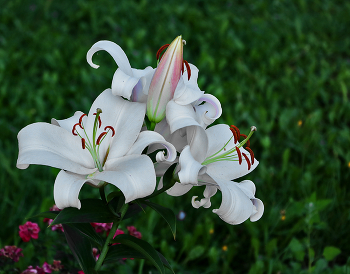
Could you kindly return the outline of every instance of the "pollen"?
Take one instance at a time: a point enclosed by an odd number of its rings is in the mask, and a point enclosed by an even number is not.
[[[222,250],[226,252],[228,249],[228,248],[225,244],[223,247],[222,245]]]
[[[303,121],[301,120],[298,121],[298,126],[301,127],[303,123]]]

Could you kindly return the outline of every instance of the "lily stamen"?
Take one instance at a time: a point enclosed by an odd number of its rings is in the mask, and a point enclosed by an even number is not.
[[[251,160],[252,164],[254,164],[254,154],[250,147],[247,147],[244,149],[248,150],[249,154],[250,152]]]
[[[83,138],[81,139],[82,143],[82,149],[85,149],[86,145],[85,147],[85,139]]]
[[[72,130],[72,134],[76,136],[79,134],[75,132],[77,130],[75,129],[78,124],[81,128],[81,124],[80,123],[76,123],[73,127]]]
[[[96,145],[100,145],[101,140],[103,136],[107,134],[107,132],[102,132],[99,136],[96,142]]]
[[[161,47],[159,49],[156,54],[156,59],[158,60],[159,59],[159,61],[162,57],[159,58],[160,54],[163,50],[167,48],[170,44],[166,44]]]
[[[251,166],[251,164],[248,157],[245,153],[242,153],[247,162],[248,166],[248,170],[250,170]]]
[[[83,113],[85,114],[81,115],[81,117],[79,118],[79,122],[81,129],[82,127],[82,120],[84,116],[87,116],[87,114]]]
[[[189,65],[187,61],[185,60],[184,59],[183,64],[185,64],[187,71],[188,76],[188,80],[190,80],[191,74],[191,70]],[[182,73],[184,73],[184,66],[182,66]]]
[[[241,153],[239,147],[236,146],[235,148],[239,159],[239,164],[243,163],[242,162],[242,158]]]
[[[112,130],[112,138],[115,134],[115,131],[113,127],[111,126],[107,126],[103,129],[106,131],[108,129]],[[108,133],[108,132],[107,131],[107,133]]]

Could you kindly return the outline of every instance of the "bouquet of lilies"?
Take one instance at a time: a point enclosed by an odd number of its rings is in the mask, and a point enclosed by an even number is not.
[[[31,164],[46,165],[60,169],[54,184],[54,202],[60,210],[41,213],[36,216],[54,219],[49,226],[62,225],[69,247],[84,273],[103,273],[103,264],[112,264],[120,258],[137,258],[148,259],[163,274],[166,268],[172,269],[167,260],[148,243],[141,239],[123,233],[113,238],[122,220],[134,217],[146,207],[156,211],[165,219],[175,238],[176,226],[176,218],[172,210],[152,202],[152,198],[165,192],[172,196],[180,196],[186,193],[194,186],[205,186],[203,197],[199,200],[197,196],[192,198],[192,206],[209,208],[211,204],[210,199],[219,189],[222,193],[222,202],[220,208],[211,210],[228,224],[239,224],[248,219],[255,222],[262,216],[264,208],[263,203],[255,197],[255,186],[252,181],[246,180],[239,183],[232,181],[245,175],[257,167],[258,163],[250,146],[250,138],[257,129],[253,126],[247,135],[241,133],[238,127],[221,124],[209,127],[222,113],[220,102],[217,98],[201,90],[197,85],[198,69],[183,59],[183,48],[185,42],[180,35],[172,43],[162,46],[156,54],[158,62],[157,68],[148,67],[142,70],[132,68],[124,51],[115,43],[108,41],[100,41],[94,44],[87,53],[87,62],[94,68],[99,68],[91,59],[96,51],[105,50],[110,54],[118,65],[113,77],[111,87],[105,90],[96,98],[87,114],[77,110],[72,117],[62,120],[51,119],[51,123],[35,123],[27,126],[18,133],[19,151],[17,167],[24,170]],[[101,199],[78,199],[79,193],[84,183],[99,189]],[[112,223],[109,234],[105,240],[97,233],[90,223]],[[97,261],[93,258],[92,244],[98,247],[100,255]],[[115,186],[114,190],[105,187],[109,184]]]

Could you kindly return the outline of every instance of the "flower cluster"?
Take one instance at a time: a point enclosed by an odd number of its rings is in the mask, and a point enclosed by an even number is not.
[[[30,266],[25,270],[20,274],[29,274],[33,273],[38,274],[52,273],[54,271],[58,271],[63,268],[63,264],[62,266],[60,261],[58,261],[54,260],[52,265],[51,265],[46,262],[45,261],[42,267],[36,266],[35,268],[32,266]]]
[[[64,232],[64,230],[62,224],[58,224],[51,226],[51,230],[54,231],[59,231]],[[43,222],[48,224],[50,226],[53,221],[53,219],[45,218],[44,217]],[[50,209],[50,211],[61,211],[61,209],[60,209],[55,205],[53,205]]]
[[[94,44],[87,53],[87,61],[94,68],[99,68],[91,60],[96,51],[105,50],[113,57],[118,67],[113,76],[110,88],[105,90],[95,99],[88,114],[78,111],[70,118],[63,120],[52,119],[50,123],[35,123],[27,126],[18,133],[19,151],[17,167],[24,170],[31,164],[46,165],[61,169],[55,181],[54,190],[54,199],[58,208],[73,207],[80,208],[81,204],[78,198],[80,190],[85,183],[98,188],[104,187],[106,183],[112,184],[121,190],[125,197],[125,203],[148,196],[163,186],[162,178],[171,164],[178,163],[172,178],[177,181],[173,187],[167,190],[168,195],[177,196],[185,194],[194,186],[205,186],[203,199],[192,198],[192,204],[195,208],[211,206],[210,199],[219,189],[222,193],[222,202],[219,208],[212,211],[228,224],[239,224],[248,219],[255,222],[262,216],[264,208],[263,203],[255,197],[256,188],[252,181],[246,180],[240,183],[233,181],[247,174],[256,168],[258,163],[250,146],[250,139],[257,128],[253,126],[246,136],[237,127],[220,124],[209,127],[222,113],[221,104],[215,96],[205,93],[197,85],[199,69],[183,59],[184,40],[179,35],[171,44],[167,44],[160,48],[156,55],[159,62],[157,68],[133,69],[124,51],[115,43],[108,41],[100,41]],[[108,227],[96,223],[95,230],[107,231]],[[137,237],[142,237],[129,227],[129,232]],[[161,178],[158,186],[156,176]]]
[[[18,246],[5,246],[4,248],[0,249],[0,256],[3,256],[11,259],[15,262],[18,262],[20,256],[23,257],[22,250],[23,249],[16,247]]]
[[[19,228],[19,235],[22,239],[25,242],[29,242],[31,238],[36,239],[38,239],[38,234],[40,230],[38,224],[27,221],[24,225],[20,225]]]

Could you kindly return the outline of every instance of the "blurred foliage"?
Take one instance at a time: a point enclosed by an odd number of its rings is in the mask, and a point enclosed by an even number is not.
[[[156,201],[177,211],[184,210],[187,217],[178,224],[177,238],[174,242],[166,224],[153,212],[148,211],[134,223],[148,241],[167,257],[177,273],[346,273],[350,268],[350,241],[348,235],[350,215],[349,183],[350,179],[350,97],[349,93],[350,81],[350,2],[324,0],[309,2],[305,0],[189,1],[109,1],[54,1],[0,0],[0,132],[1,204],[0,246],[19,244],[18,226],[34,213],[47,210],[53,203],[52,189],[57,171],[46,167],[32,166],[25,170],[18,170],[15,166],[18,151],[16,135],[20,129],[31,123],[41,121],[49,122],[52,117],[63,119],[70,116],[77,110],[86,111],[99,93],[110,86],[116,63],[106,52],[99,52],[93,61],[102,66],[96,71],[86,63],[85,56],[91,45],[100,40],[111,40],[123,47],[133,68],[142,68],[156,65],[155,54],[158,48],[181,33],[187,42],[183,58],[199,67],[199,85],[201,89],[218,97],[222,104],[223,114],[218,123],[233,123],[247,134],[252,124],[259,129],[250,142],[260,166],[245,178],[255,181],[258,196],[265,204],[265,214],[256,224],[248,221],[238,226],[227,225],[208,209],[193,209],[190,202],[192,195],[202,195],[203,189],[197,188],[182,197],[163,196]],[[125,273],[138,268],[137,260],[125,265]],[[88,186],[84,186],[82,195],[98,195]],[[221,196],[217,194],[213,200],[213,208],[219,208]],[[146,263],[144,269],[154,269]]]

